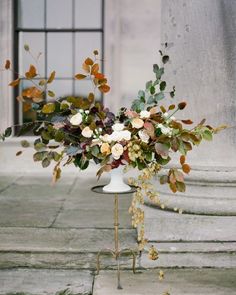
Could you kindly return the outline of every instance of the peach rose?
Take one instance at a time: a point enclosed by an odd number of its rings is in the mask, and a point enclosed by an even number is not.
[[[132,119],[131,123],[133,128],[139,129],[143,127],[144,123],[145,122],[141,119],[136,117]]]
[[[111,153],[110,145],[106,142],[104,144],[103,142],[100,148],[101,152],[102,153],[107,155]]]

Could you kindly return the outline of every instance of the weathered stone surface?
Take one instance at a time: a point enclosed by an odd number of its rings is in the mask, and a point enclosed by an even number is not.
[[[193,269],[183,270],[185,269],[171,270],[169,269],[164,271],[165,273],[165,278],[162,282],[158,280],[158,271],[145,271],[142,273],[133,274],[125,271],[121,273],[121,282],[124,290],[117,290],[117,281],[115,272],[103,272],[95,278],[94,290],[93,295],[114,295],[118,294],[127,295],[149,295],[164,294],[164,292],[168,292],[171,294],[180,295],[184,294],[193,295],[219,295],[234,294],[236,291],[236,283],[235,279],[236,273],[235,269],[224,270],[206,269],[199,270]]]
[[[148,239],[152,241],[193,241],[197,242],[202,241],[236,241],[236,217],[232,216],[208,216],[198,215],[184,214],[180,214],[173,212],[166,212],[162,210],[151,208],[145,206],[145,229]]]
[[[69,294],[74,295],[91,295],[92,293],[93,277],[90,273],[85,271],[65,270],[47,270],[25,269],[16,269],[12,270],[0,270],[0,295],[13,294],[42,295],[54,295],[61,292],[67,290]]]

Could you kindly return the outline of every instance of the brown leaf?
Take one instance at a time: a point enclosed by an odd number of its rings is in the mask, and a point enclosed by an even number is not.
[[[43,92],[39,89],[35,87],[32,87],[28,88],[22,91],[22,95],[23,97],[32,98],[30,99],[34,98],[38,98],[42,99],[42,94]]]
[[[90,66],[88,65],[84,62],[82,65],[83,70],[88,73],[90,73]]]
[[[36,69],[34,65],[30,65],[29,71],[25,73],[25,77],[28,79],[30,79],[34,78],[37,74]]]
[[[191,167],[187,164],[183,164],[182,167],[183,172],[187,174],[191,171]]]
[[[15,87],[19,85],[20,81],[19,77],[18,79],[15,80],[10,83],[9,82],[9,86]]]
[[[144,124],[144,128],[148,131],[147,132],[150,137],[154,137],[155,133],[155,129],[152,123],[149,122],[145,122]]]
[[[201,126],[205,124],[204,123],[206,122],[206,119],[202,119],[200,123],[197,125]]]
[[[16,156],[18,156],[22,154],[23,152],[22,151],[18,151],[16,154]]]
[[[169,153],[169,149],[167,145],[165,144],[160,143],[156,143],[155,146],[156,153],[160,155],[161,157],[166,159],[167,157],[168,159]]]
[[[52,82],[55,78],[55,76],[56,72],[55,71],[51,72],[51,73],[47,82],[48,84]]]
[[[92,59],[88,57],[87,59],[86,57],[85,64],[88,65],[93,65],[93,63],[94,63]]]
[[[229,128],[229,126],[225,125],[222,125],[218,126],[219,127],[213,129],[213,132],[216,133],[217,133],[225,129]]]
[[[185,124],[189,124],[187,125],[193,124],[193,121],[189,119],[187,120],[182,120],[180,121],[184,123]]]
[[[181,110],[182,110],[186,107],[187,103],[185,102],[181,102],[178,104],[178,108]]]
[[[24,103],[23,106],[23,112],[29,112],[27,111],[31,110],[31,104],[29,103]]]
[[[170,183],[175,184],[176,183],[176,179],[174,173],[171,173],[169,177],[169,179]]]
[[[95,50],[93,51],[94,55],[99,55],[99,54],[98,50]]]
[[[89,93],[88,97],[88,101],[91,103],[95,102],[94,101],[94,94],[93,93]]]
[[[112,168],[111,165],[108,164],[103,166],[97,171],[97,175],[98,179],[100,178],[103,172],[107,172],[111,171]]]
[[[158,112],[158,108],[156,107],[152,107],[149,111],[151,115],[156,114]]]
[[[177,170],[174,170],[174,173],[176,181],[180,182],[184,182],[184,177],[183,173]]]
[[[91,74],[94,75],[98,73],[99,69],[99,65],[97,63],[93,64],[93,65],[91,69]]]
[[[186,159],[184,155],[181,155],[180,158],[180,164],[183,165],[184,164]]]
[[[102,85],[97,88],[103,93],[106,93],[110,91],[110,87],[106,84]]]
[[[5,64],[5,68],[7,71],[10,67],[10,63],[11,65],[10,60],[6,60]]]
[[[177,191],[181,192],[185,192],[186,188],[186,187],[184,182],[176,182],[176,185]]]
[[[75,77],[76,79],[81,80],[86,78],[87,76],[83,74],[76,74]]]
[[[177,191],[176,185],[174,183],[170,183],[169,186],[173,193],[176,193]]]

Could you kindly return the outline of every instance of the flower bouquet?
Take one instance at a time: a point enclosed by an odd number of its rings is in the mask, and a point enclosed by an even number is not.
[[[154,79],[147,82],[144,89],[139,91],[136,98],[129,109],[123,107],[115,115],[101,103],[96,100],[96,90],[106,94],[110,89],[106,77],[100,71],[98,50],[94,50],[93,57],[86,58],[82,66],[83,72],[75,75],[76,80],[89,79],[93,90],[85,97],[70,96],[62,98],[55,98],[55,93],[49,89],[56,75],[54,70],[47,79],[41,77],[35,65],[30,65],[28,71],[23,75],[19,75],[9,85],[13,87],[18,86],[23,78],[32,81],[32,86],[22,91],[17,100],[23,103],[25,109],[33,109],[37,115],[37,120],[18,126],[17,136],[23,135],[31,130],[36,137],[34,144],[35,151],[33,158],[35,162],[41,162],[43,167],[48,167],[51,163],[55,162],[53,170],[53,183],[60,179],[62,166],[74,165],[82,170],[86,169],[92,161],[99,165],[97,176],[100,177],[102,173],[111,171],[120,167],[127,167],[137,168],[140,172],[138,179],[131,179],[130,183],[138,187],[129,210],[133,215],[133,225],[136,227],[141,224],[139,233],[140,249],[142,249],[145,243],[143,221],[144,215],[140,205],[144,202],[144,196],[149,198],[153,202],[164,208],[159,199],[156,189],[151,180],[159,171],[171,161],[171,153],[180,153],[180,168],[170,168],[167,174],[160,177],[160,184],[167,184],[174,193],[178,191],[185,192],[184,174],[190,173],[190,167],[186,162],[186,154],[195,146],[199,145],[202,140],[212,140],[213,135],[225,127],[213,128],[202,121],[194,127],[186,128],[194,123],[189,119],[178,119],[173,116],[186,107],[186,102],[164,106],[162,102],[165,97],[175,99],[175,86],[168,90],[167,83],[163,79],[165,65],[169,60],[169,56],[160,51],[162,65],[153,64]],[[0,136],[3,141],[12,134],[14,126],[10,126]],[[150,252],[150,258],[157,259],[157,252],[152,248]],[[6,60],[5,69],[12,70],[10,61]],[[23,147],[28,147],[29,143],[25,139],[21,143]],[[31,55],[29,46],[25,45],[25,51]],[[52,97],[52,101],[46,101],[46,96]],[[19,151],[16,155],[20,155],[23,151]],[[39,82],[33,79],[37,77]],[[122,190],[128,190],[127,186]]]

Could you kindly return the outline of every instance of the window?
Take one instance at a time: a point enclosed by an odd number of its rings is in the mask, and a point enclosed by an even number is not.
[[[19,0],[15,2],[15,67],[19,73],[25,73],[30,63],[36,64],[31,56],[24,50],[24,44],[28,44],[32,52],[35,55],[40,52],[42,53],[37,67],[42,77],[48,78],[52,70],[56,70],[56,78],[50,89],[54,91],[57,97],[62,97],[68,95],[82,95],[91,90],[90,81],[83,80],[79,82],[73,79],[74,74],[80,71],[82,60],[88,56],[94,49],[98,49],[103,58],[104,22],[104,0]],[[22,106],[16,103],[15,112],[15,119],[16,123],[28,122],[34,118],[35,114],[32,111],[22,112]],[[22,84],[22,88],[29,86],[29,81],[25,80]],[[102,99],[102,97],[97,97],[97,99]]]

